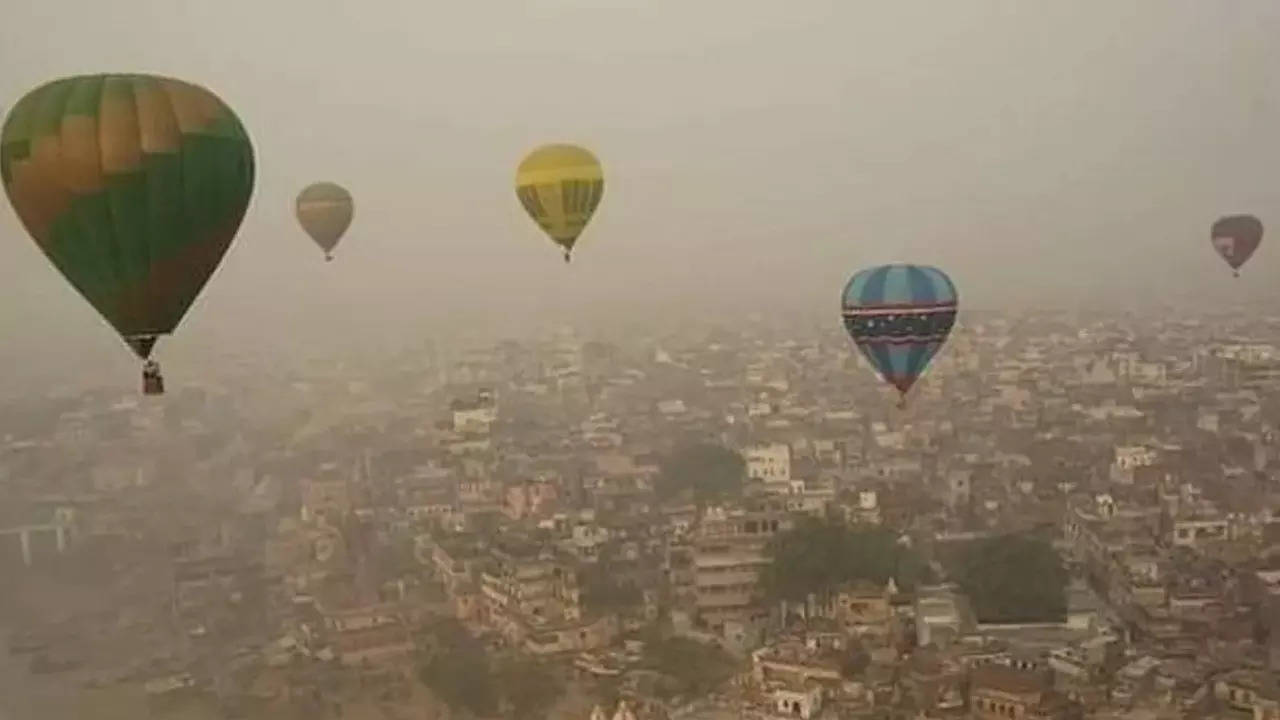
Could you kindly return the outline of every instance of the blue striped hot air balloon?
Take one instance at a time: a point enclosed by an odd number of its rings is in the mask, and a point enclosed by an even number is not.
[[[945,273],[933,267],[904,264],[892,264],[861,270],[849,280],[842,294],[842,316],[847,331],[863,354],[885,381],[897,388],[904,402],[906,394],[948,337],[955,320],[958,304],[957,290]]]

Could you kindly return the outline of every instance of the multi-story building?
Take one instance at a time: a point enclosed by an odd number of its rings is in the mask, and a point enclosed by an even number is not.
[[[1230,536],[1230,521],[1223,514],[1209,507],[1182,510],[1173,518],[1168,540],[1172,546],[1196,548],[1211,543],[1228,540]]]
[[[497,419],[497,405],[495,396],[491,390],[480,390],[473,400],[457,400],[452,403],[450,408],[452,412],[452,425],[455,432],[462,433],[471,433],[488,434],[491,426]]]
[[[788,445],[780,443],[754,445],[747,448],[744,452],[748,477],[763,482],[766,486],[777,485],[785,489],[789,487],[791,479],[791,449]]]
[[[387,604],[373,604],[338,608],[317,607],[321,616],[326,639],[336,658],[344,666],[386,665],[397,666],[402,664],[413,654],[414,646],[405,617],[398,606]]]
[[[514,520],[519,520],[529,516],[542,516],[553,507],[559,496],[558,488],[554,483],[542,480],[515,483],[506,487],[504,495],[503,514]]]
[[[970,711],[974,720],[1025,720],[1035,715],[1048,694],[1049,679],[1042,673],[992,664],[975,669],[971,675],[970,696]]]
[[[566,622],[573,623],[581,620],[581,602],[576,571],[566,563],[559,562],[548,552],[516,542],[508,542],[504,546],[491,549],[480,576],[481,603],[478,614],[480,622],[500,632],[512,644],[521,644],[544,626]]]
[[[721,627],[726,619],[744,620],[759,614],[760,600],[759,587],[762,571],[771,563],[765,548],[774,535],[791,527],[791,518],[781,509],[751,512],[742,510],[728,512],[722,509],[708,509],[701,522],[694,543],[694,574],[697,612],[700,620],[709,626]]]

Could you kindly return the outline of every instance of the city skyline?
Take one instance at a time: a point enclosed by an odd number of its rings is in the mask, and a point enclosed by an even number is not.
[[[97,10],[15,8],[0,34],[0,97],[6,106],[40,83],[67,73],[137,70],[173,75],[208,85],[242,115],[256,146],[258,185],[239,237],[176,336],[161,342],[160,357],[202,334],[248,345],[256,334],[291,334],[301,343],[363,332],[372,322],[449,336],[461,328],[604,316],[718,314],[744,306],[827,307],[850,274],[867,265],[898,260],[940,266],[956,280],[964,309],[1043,305],[1275,302],[1277,261],[1268,241],[1234,281],[1209,248],[1208,227],[1221,214],[1252,211],[1266,222],[1280,220],[1280,195],[1271,173],[1280,51],[1268,42],[1278,10],[1268,1],[1135,3],[1119,14],[1102,2],[1016,7],[988,1],[954,6],[812,2],[784,9],[772,3],[713,2],[680,11],[615,2],[541,1],[497,13],[427,4],[387,3],[358,12],[313,13],[305,31],[293,33],[290,1],[245,10],[124,0],[100,23]],[[10,296],[0,327],[34,362],[61,352],[95,358],[118,354],[102,324],[49,266],[8,209],[0,213],[0,258]],[[535,144],[562,140],[583,142],[602,157],[609,189],[570,269],[520,209],[511,186],[515,164]],[[322,265],[291,213],[295,193],[315,179],[338,179],[356,194],[356,218],[334,264]],[[45,35],[61,38],[49,53]]]

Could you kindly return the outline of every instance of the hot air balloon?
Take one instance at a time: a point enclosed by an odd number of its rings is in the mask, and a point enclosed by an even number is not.
[[[254,151],[244,127],[228,106],[204,88],[173,79],[146,75],[93,75],[59,79],[32,90],[12,108],[0,133],[0,178],[17,215],[38,246],[65,278],[107,321],[144,362],[144,391],[150,395],[164,392],[158,365],[150,357],[158,336],[172,333],[223,257],[239,227],[250,200],[254,178]]]
[[[906,394],[948,337],[955,320],[958,305],[955,287],[943,272],[933,267],[904,264],[892,264],[861,270],[849,280],[842,294],[842,314],[845,328],[863,354],[884,380],[900,392],[900,406],[905,403]]]
[[[563,251],[565,262],[569,262],[573,247],[601,201],[604,185],[602,169],[598,160],[590,151],[573,145],[556,144],[541,146],[528,155],[519,165],[516,175],[516,193],[524,209]]]
[[[1239,277],[1239,268],[1249,259],[1259,246],[1263,233],[1263,224],[1253,215],[1233,215],[1223,217],[1216,221],[1211,228],[1211,241],[1214,248],[1233,270],[1233,275]]]
[[[332,261],[332,251],[351,224],[353,216],[353,201],[349,192],[339,185],[329,182],[321,182],[310,185],[299,194],[296,203],[296,213],[299,221],[304,229],[324,252],[326,261]]]

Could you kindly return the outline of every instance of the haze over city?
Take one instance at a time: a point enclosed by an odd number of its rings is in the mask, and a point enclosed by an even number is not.
[[[1280,224],[1280,2],[1273,0],[226,0],[20,0],[0,14],[0,180],[7,198],[0,225],[0,720],[1280,720],[1280,258],[1266,229]]]
[[[120,2],[105,4],[17,3],[0,28],[0,97],[12,100],[51,77],[81,72],[144,71],[199,79],[235,108],[249,129],[259,159],[257,189],[237,241],[175,338],[161,345],[162,357],[211,338],[224,347],[282,334],[295,346],[389,328],[408,334],[500,329],[584,317],[726,315],[748,306],[787,306],[831,312],[839,286],[858,266],[895,260],[936,264],[954,277],[969,309],[1032,303],[1248,302],[1271,296],[1277,260],[1265,246],[1242,279],[1230,283],[1205,243],[1208,224],[1219,214],[1248,211],[1266,219],[1280,215],[1276,173],[1280,48],[1273,42],[1280,9],[1270,0],[1009,3],[708,1],[693,4],[543,0],[490,7],[474,3]],[[69,350],[93,363],[128,363],[102,321],[56,276],[9,211],[0,214],[0,253],[9,299],[0,315],[13,365],[36,364]],[[510,181],[516,161],[534,143],[560,140],[584,141],[601,155],[610,183],[571,272],[559,266],[514,199]],[[337,179],[352,189],[358,211],[339,265],[320,266],[292,217],[292,197],[312,179]]]

